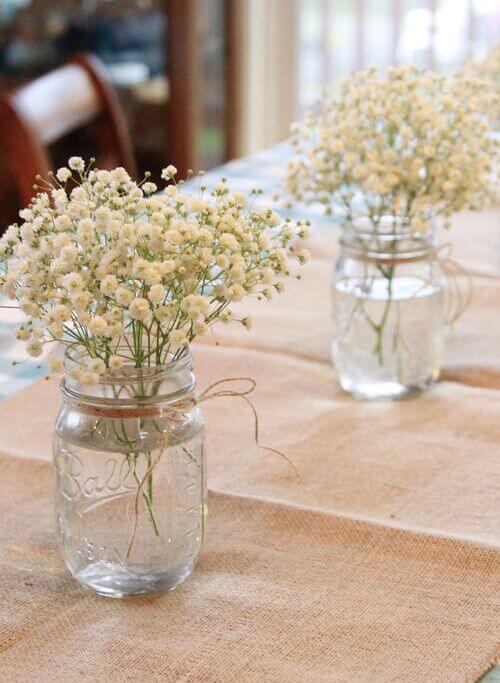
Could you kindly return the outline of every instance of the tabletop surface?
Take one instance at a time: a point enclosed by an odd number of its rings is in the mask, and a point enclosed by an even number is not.
[[[230,191],[250,192],[254,188],[263,188],[264,194],[258,201],[264,204],[269,204],[269,198],[279,186],[289,152],[285,145],[281,145],[246,159],[236,160],[207,174],[206,179],[209,185],[224,175],[228,178]],[[26,387],[45,375],[46,369],[37,359],[26,359],[23,343],[16,341],[13,334],[16,326],[22,321],[22,314],[7,308],[0,308],[0,398],[5,398]],[[485,221],[490,223],[490,242],[495,248],[486,252],[484,245],[478,244],[470,249],[465,227],[459,224],[458,235],[462,229],[464,236],[457,249],[457,258],[465,259],[467,267],[473,271],[478,258],[481,258],[482,268],[480,275],[485,278],[497,278],[500,274],[500,237],[498,212],[494,210],[484,214]],[[291,210],[286,208],[286,213],[293,218],[312,218],[315,231],[319,233],[331,225],[332,219],[325,219],[318,208],[301,206]],[[483,678],[489,682],[500,681],[500,667],[495,667]],[[460,356],[457,351],[456,368],[449,374],[462,373],[461,377],[469,377],[460,361]],[[484,367],[488,370],[495,366],[496,356],[484,354]],[[8,306],[10,302],[3,300],[2,305]],[[479,287],[479,297],[483,296]],[[466,217],[465,224],[471,219]]]

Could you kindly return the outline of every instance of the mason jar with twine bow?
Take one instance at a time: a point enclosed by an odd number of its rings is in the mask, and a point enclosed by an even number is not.
[[[357,397],[367,399],[385,398],[392,399],[406,397],[428,389],[439,377],[443,362],[445,327],[458,319],[470,302],[472,290],[470,278],[465,270],[451,258],[450,245],[437,245],[434,233],[417,233],[409,228],[406,222],[387,217],[378,223],[375,230],[363,220],[354,221],[344,227],[340,243],[341,251],[333,272],[332,287],[333,316],[332,357],[342,389]]]
[[[191,575],[204,539],[207,507],[202,403],[217,398],[236,397],[246,401],[254,417],[254,438],[257,446],[286,457],[283,453],[260,444],[258,415],[248,395],[256,388],[252,378],[225,378],[213,383],[196,396],[191,354],[187,349],[169,364],[159,367],[141,367],[123,366],[119,372],[101,378],[97,385],[83,385],[72,377],[70,369],[80,362],[80,353],[69,348],[65,357],[65,377],[61,385],[63,400],[56,424],[54,443],[57,524],[65,561],[71,573],[80,583],[102,595],[120,597],[170,589]]]

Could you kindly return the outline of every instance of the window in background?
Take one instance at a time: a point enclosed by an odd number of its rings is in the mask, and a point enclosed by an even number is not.
[[[469,56],[481,57],[497,42],[500,29],[500,8],[498,0],[298,0],[299,8],[298,27],[299,54],[297,115],[301,116],[320,96],[322,84],[332,84],[353,69],[375,66],[381,69],[403,63],[445,71],[455,69]]]
[[[228,24],[224,0],[206,0],[200,4],[201,36],[201,63],[200,86],[201,124],[199,131],[198,147],[201,166],[206,169],[219,165],[226,160],[229,146],[228,135],[228,125],[232,123],[226,121],[227,101],[226,65],[225,60],[228,36],[226,31]]]

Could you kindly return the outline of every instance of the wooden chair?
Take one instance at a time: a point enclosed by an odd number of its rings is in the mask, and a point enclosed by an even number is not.
[[[22,205],[28,205],[33,195],[33,184],[38,173],[45,177],[50,170],[55,170],[51,162],[49,147],[57,141],[81,127],[92,124],[93,144],[98,167],[108,169],[122,165],[135,177],[136,171],[132,148],[123,113],[114,90],[107,79],[100,61],[92,55],[78,55],[69,63],[9,93],[0,95],[0,127],[3,146],[14,183],[17,187]]]

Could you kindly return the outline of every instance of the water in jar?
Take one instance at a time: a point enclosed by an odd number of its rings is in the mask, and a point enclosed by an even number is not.
[[[394,278],[377,277],[362,279],[353,277],[340,279],[333,286],[333,332],[332,355],[341,386],[347,391],[361,398],[398,398],[418,392],[428,387],[438,377],[442,362],[443,332],[443,291],[441,286],[413,276],[392,277]]]
[[[57,524],[65,561],[73,576],[83,585],[103,595],[121,597],[172,589],[192,572],[203,541],[205,518],[205,481],[203,465],[203,439],[199,431],[182,440],[171,441],[167,448],[159,449],[157,439],[155,448],[131,453],[92,447],[92,439],[75,441],[56,433],[54,444],[54,457],[56,476],[56,506]],[[138,483],[145,479],[144,484],[137,497]]]

